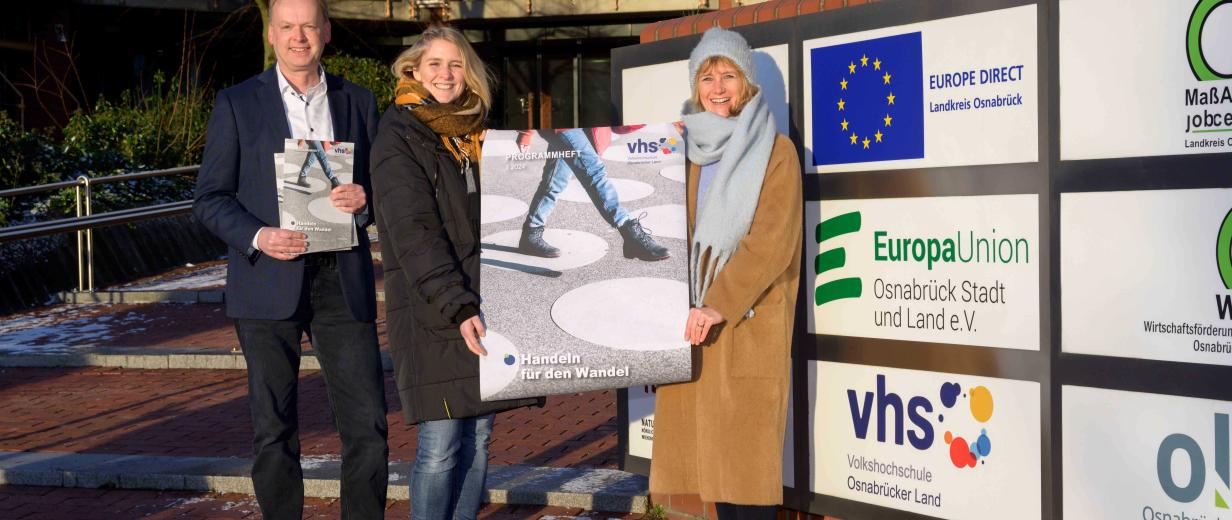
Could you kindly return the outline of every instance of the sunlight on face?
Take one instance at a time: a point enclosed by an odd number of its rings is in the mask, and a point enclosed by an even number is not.
[[[270,21],[267,31],[267,40],[273,48],[280,67],[287,73],[313,71],[319,68],[324,46],[330,41],[331,35],[330,25],[318,8],[316,0],[278,0],[270,14]]]
[[[442,38],[438,38],[431,41],[420,59],[419,63],[413,70],[413,77],[424,85],[436,101],[442,103],[450,103],[459,97],[465,88],[464,59],[460,50],[456,45]]]
[[[704,110],[711,112],[723,117],[730,117],[734,104],[741,98],[745,87],[741,71],[724,60],[721,60],[699,74],[697,82],[698,97]]]

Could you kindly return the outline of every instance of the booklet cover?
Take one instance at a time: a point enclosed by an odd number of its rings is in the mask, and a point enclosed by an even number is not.
[[[353,216],[334,207],[328,197],[334,187],[352,182],[355,148],[353,143],[288,139],[285,142],[284,153],[275,155],[279,201],[280,227],[308,234],[306,253],[345,250],[358,244]]]
[[[480,360],[480,394],[485,401],[677,382],[691,378],[691,350],[683,335],[688,309],[684,141],[672,124],[621,127],[487,132],[482,157],[480,297],[488,334],[482,341],[489,354]]]

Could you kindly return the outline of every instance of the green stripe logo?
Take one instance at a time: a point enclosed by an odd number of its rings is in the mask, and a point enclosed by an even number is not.
[[[1188,23],[1186,38],[1186,45],[1188,61],[1195,78],[1201,81],[1214,81],[1232,79],[1232,71],[1218,71],[1211,67],[1210,62],[1202,47],[1202,34],[1207,21],[1214,10],[1225,4],[1232,3],[1232,0],[1200,0],[1196,5]],[[1228,49],[1220,49],[1221,52],[1228,52]]]
[[[862,293],[862,282],[857,276],[833,280],[818,286],[815,291],[815,305],[820,306],[835,300],[860,297]],[[836,216],[820,222],[816,227],[816,241],[820,245],[828,240],[844,235],[860,231],[862,223],[861,214],[857,211]],[[825,272],[843,268],[846,264],[846,253],[844,248],[840,247],[819,252],[814,261],[815,274],[820,275]]]
[[[1232,289],[1232,210],[1225,216],[1218,234],[1216,248],[1216,258],[1219,272],[1226,289]]]

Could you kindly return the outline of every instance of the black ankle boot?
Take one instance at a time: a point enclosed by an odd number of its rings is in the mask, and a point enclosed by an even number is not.
[[[520,251],[525,254],[539,257],[554,258],[560,257],[561,254],[559,249],[548,244],[543,238],[544,228],[524,226],[519,244]]]
[[[623,251],[625,258],[635,258],[647,261],[656,261],[670,258],[670,253],[668,249],[656,243],[649,233],[644,230],[640,224],[640,219],[630,219],[618,229],[624,240]]]

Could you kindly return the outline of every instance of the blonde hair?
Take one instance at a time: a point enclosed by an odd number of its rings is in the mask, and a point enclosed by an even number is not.
[[[700,64],[693,82],[695,86],[690,101],[696,111],[705,111],[702,104],[698,87],[701,77],[719,64],[724,64],[740,72],[738,76],[742,86],[739,96],[733,100],[730,116],[738,116],[744,107],[759,91],[759,87],[748,80],[745,72],[734,61],[724,56],[716,55],[707,58]]]
[[[449,26],[438,25],[430,27],[422,33],[421,38],[400,54],[391,67],[392,73],[399,78],[413,78],[413,70],[417,67],[431,42],[438,39],[442,39],[455,45],[463,56],[464,79],[467,86],[479,99],[482,112],[485,118],[492,104],[492,77],[484,64],[480,59],[469,42],[461,32]]]

